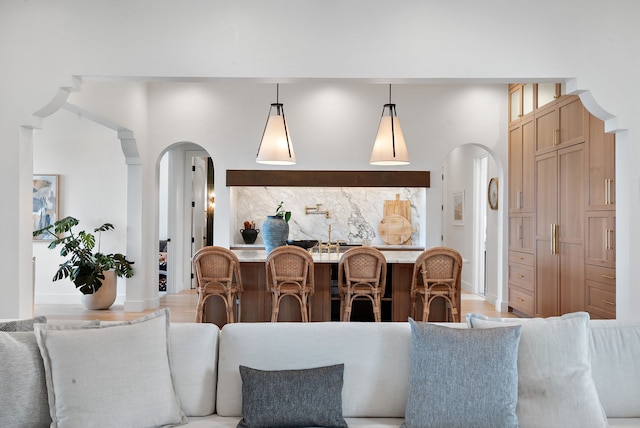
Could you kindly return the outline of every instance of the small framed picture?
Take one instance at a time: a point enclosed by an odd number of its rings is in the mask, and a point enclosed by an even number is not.
[[[464,225],[464,190],[458,190],[453,192],[453,225],[460,226]]]
[[[33,175],[33,186],[32,190],[33,208],[33,230],[39,230],[52,224],[59,219],[59,175]],[[34,240],[41,241],[49,241],[55,239],[55,235],[51,234],[43,234],[32,239]]]

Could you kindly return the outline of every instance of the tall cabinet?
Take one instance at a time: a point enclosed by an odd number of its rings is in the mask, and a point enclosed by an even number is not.
[[[561,95],[559,85],[532,85],[532,107],[528,113],[516,115],[510,109],[509,146],[509,307],[523,316],[552,316],[575,311],[589,311],[594,318],[615,317],[615,246],[614,149],[613,135],[605,134],[602,121],[589,114],[577,97]],[[516,94],[521,94],[521,103],[525,102],[525,85],[511,85],[510,90],[510,108],[523,108],[515,105]]]

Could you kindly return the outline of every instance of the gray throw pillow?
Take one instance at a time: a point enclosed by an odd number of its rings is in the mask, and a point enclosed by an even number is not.
[[[470,427],[481,428],[518,427],[516,412],[518,393],[517,360],[520,332],[519,325],[506,330],[498,328],[488,330],[460,329],[409,320],[411,327],[410,376],[404,428]]]
[[[34,332],[0,332],[0,427],[25,428],[48,428],[51,423],[43,363]]]
[[[280,427],[324,427],[347,428],[348,426],[342,415],[342,395],[344,364],[296,370],[264,371],[243,366],[239,366],[242,383],[242,411],[243,419],[238,423],[237,428]]]
[[[4,322],[0,323],[0,331],[7,332],[11,332],[34,331],[34,323],[47,323],[46,317],[40,316],[35,318],[20,320]]]

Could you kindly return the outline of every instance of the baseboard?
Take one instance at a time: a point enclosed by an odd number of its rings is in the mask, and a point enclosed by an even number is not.
[[[39,293],[34,296],[34,304],[39,305],[82,305],[82,294],[79,292],[75,293],[65,294],[45,294]],[[125,301],[126,296],[123,294],[118,294],[114,303],[114,305],[123,305]]]
[[[124,312],[142,312],[146,310],[151,309],[158,308],[160,303],[159,297],[150,298],[141,300],[126,300],[124,303]]]

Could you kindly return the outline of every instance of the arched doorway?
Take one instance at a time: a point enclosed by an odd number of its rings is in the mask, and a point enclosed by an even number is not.
[[[465,144],[452,149],[442,167],[442,244],[457,249],[463,257],[462,288],[468,293],[481,296],[490,303],[503,305],[502,299],[505,294],[501,264],[502,254],[504,250],[502,242],[502,207],[499,203],[496,211],[490,207],[487,200],[487,191],[490,180],[494,177],[498,183],[502,183],[503,170],[499,161],[486,147],[475,144]],[[503,188],[498,188],[498,196],[503,195]]]
[[[215,198],[213,178],[213,163],[207,151],[197,144],[186,142],[181,142],[173,145],[164,152],[158,162],[159,203],[158,210],[159,228],[158,232],[160,256],[159,271],[159,291],[173,294],[194,288],[191,260],[194,253],[202,247],[213,243],[213,222]]]

